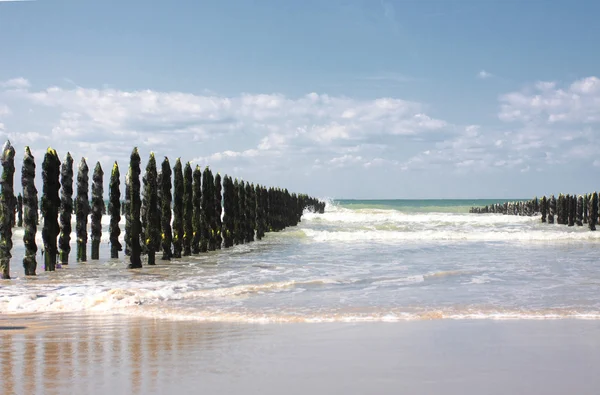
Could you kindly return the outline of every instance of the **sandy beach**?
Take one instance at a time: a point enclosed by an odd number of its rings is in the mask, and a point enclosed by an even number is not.
[[[395,323],[243,324],[144,319],[117,316],[46,315],[5,316],[0,319],[2,394],[162,394],[166,393],[321,394],[341,393],[348,394],[508,394],[597,394],[600,383],[596,370],[600,363],[600,322],[579,320],[462,321],[442,320]]]

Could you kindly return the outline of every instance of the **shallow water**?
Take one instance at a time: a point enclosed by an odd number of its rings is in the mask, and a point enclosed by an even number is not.
[[[587,228],[542,224],[539,218],[467,213],[468,206],[493,202],[457,201],[342,201],[329,204],[324,215],[306,213],[300,225],[279,233],[269,234],[264,240],[216,252],[176,260],[133,271],[125,269],[125,259],[92,261],[82,264],[73,263],[53,273],[44,272],[40,267],[36,278],[24,278],[20,263],[23,255],[22,230],[17,229],[11,271],[14,280],[0,282],[0,313],[73,312],[109,313],[206,321],[279,322],[392,321],[423,319],[536,319],[564,318],[600,319],[600,295],[597,291],[600,281],[600,232],[589,232]],[[108,235],[104,234],[100,257],[109,257]],[[107,229],[108,217],[103,217]]]

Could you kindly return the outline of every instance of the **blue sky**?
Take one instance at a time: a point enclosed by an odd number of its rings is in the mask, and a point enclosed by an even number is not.
[[[53,146],[62,157],[69,150],[75,158],[86,157],[91,166],[99,160],[107,171],[114,160],[126,168],[131,149],[137,144],[144,159],[151,152],[193,162],[236,177],[324,197],[349,198],[439,198],[524,197],[561,192],[582,193],[598,188],[593,182],[600,170],[600,79],[600,56],[597,51],[599,1],[440,1],[314,0],[304,1],[228,0],[214,1],[4,1],[0,0],[0,138],[10,138],[17,150],[19,166],[25,144],[31,147],[40,165],[46,147]]]

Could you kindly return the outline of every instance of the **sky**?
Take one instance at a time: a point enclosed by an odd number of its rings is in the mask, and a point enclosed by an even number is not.
[[[20,172],[25,145],[31,148],[38,166],[38,187],[44,153],[50,145],[63,158],[69,151],[77,163],[85,157],[91,169],[98,160],[108,174],[116,159],[124,176],[133,147],[138,146],[144,166],[151,151],[160,163],[166,155],[173,165],[176,157],[232,177],[320,197],[368,199],[521,198],[562,193],[586,193],[600,188],[600,59],[598,50],[600,1],[526,0],[220,0],[208,1],[72,0],[0,1],[0,140],[10,139],[17,152],[16,191],[20,191]]]

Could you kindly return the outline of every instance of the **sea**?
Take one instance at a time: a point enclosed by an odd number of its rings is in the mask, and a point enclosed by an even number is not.
[[[172,320],[254,323],[397,322],[412,320],[481,320],[600,319],[600,232],[592,232],[586,227],[542,224],[539,216],[530,217],[495,214],[468,214],[469,207],[501,203],[507,199],[491,200],[328,200],[324,215],[305,212],[299,225],[276,233],[269,233],[263,240],[213,252],[169,261],[157,260],[158,265],[135,270],[127,270],[128,258],[110,259],[108,237],[109,216],[103,216],[104,232],[99,261],[75,262],[75,233],[72,237],[71,263],[46,273],[39,253],[37,277],[23,276],[23,228],[14,228],[10,280],[0,280],[0,315],[65,313],[160,318]],[[37,243],[41,246],[41,232],[39,228]]]

